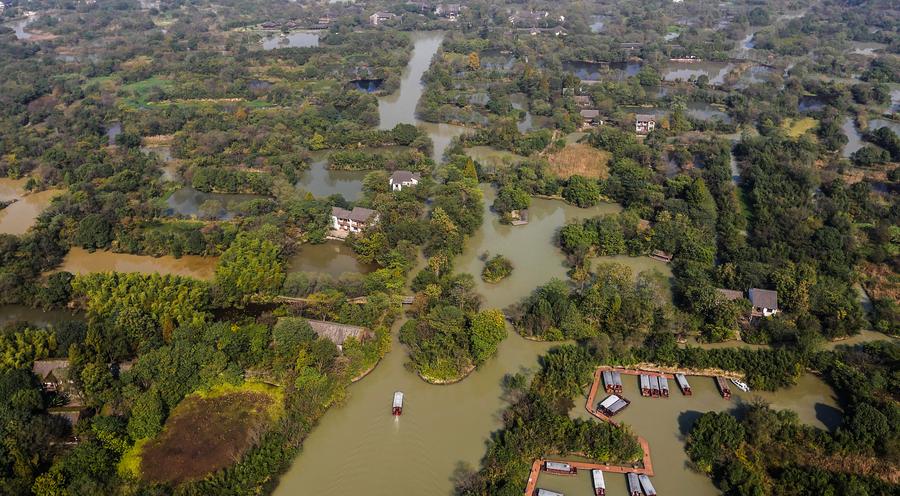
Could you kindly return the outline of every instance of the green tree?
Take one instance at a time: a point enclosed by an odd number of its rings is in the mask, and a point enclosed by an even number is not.
[[[216,295],[222,304],[242,306],[254,298],[268,298],[276,294],[280,289],[284,279],[283,264],[279,258],[279,247],[271,239],[275,233],[273,229],[266,229],[253,233],[243,232],[238,235],[227,250],[223,254],[216,268]]]
[[[482,363],[496,353],[499,344],[507,335],[505,324],[505,317],[501,311],[496,309],[490,309],[479,312],[473,316],[470,325],[470,341],[473,358],[476,364]]]
[[[154,387],[139,395],[133,403],[127,429],[129,434],[133,440],[147,439],[155,436],[161,431],[165,415],[163,404],[159,393],[157,389]]]

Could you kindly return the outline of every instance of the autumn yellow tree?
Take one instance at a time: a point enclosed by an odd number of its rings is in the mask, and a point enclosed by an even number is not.
[[[480,70],[480,58],[477,52],[471,52],[468,56],[468,61],[467,63],[470,70],[475,71]]]

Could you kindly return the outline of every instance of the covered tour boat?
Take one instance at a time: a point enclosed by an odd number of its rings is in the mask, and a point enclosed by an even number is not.
[[[729,387],[727,383],[723,377],[716,376],[715,380],[718,387],[723,398],[727,399],[731,399],[731,392]]]
[[[652,397],[656,398],[660,396],[660,390],[659,377],[655,376],[651,376],[649,379],[651,394]]]
[[[399,391],[394,393],[392,405],[392,414],[395,416],[399,416],[402,414],[404,393]]]
[[[593,469],[591,472],[594,491],[594,496],[605,496],[605,482],[602,470]]]
[[[642,374],[638,377],[640,377],[640,383],[641,395],[648,398],[651,394],[650,384],[650,380],[648,376]]]
[[[642,474],[638,476],[642,488],[646,496],[656,496],[657,494],[652,484],[650,478],[646,475]]]
[[[642,496],[640,484],[639,479],[637,474],[632,472],[627,474],[627,481],[628,491],[630,496]]]
[[[666,398],[668,398],[670,394],[669,386],[668,381],[666,377],[660,376],[658,379],[661,392],[661,395]]]
[[[623,385],[620,372],[614,371],[612,373],[612,378],[614,386],[614,392],[621,394],[623,391]]]
[[[691,387],[688,382],[684,374],[676,373],[675,378],[678,385],[684,395],[688,396],[692,395]]]
[[[558,475],[573,475],[577,474],[577,468],[568,463],[562,462],[546,461],[544,465],[544,471],[550,473]]]
[[[602,375],[606,394],[613,394],[615,386],[612,374],[612,372],[607,370],[602,372]]]

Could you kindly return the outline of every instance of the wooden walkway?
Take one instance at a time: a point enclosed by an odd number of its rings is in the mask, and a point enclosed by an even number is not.
[[[311,303],[315,301],[307,298],[283,296],[276,296],[274,300],[285,303],[300,304]],[[348,298],[347,302],[351,304],[365,304],[368,302],[368,298],[364,296],[360,297]],[[401,302],[404,305],[410,305],[414,302],[415,298],[414,296],[403,296]]]

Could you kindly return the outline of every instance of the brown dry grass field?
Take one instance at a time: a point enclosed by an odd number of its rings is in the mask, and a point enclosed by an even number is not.
[[[254,391],[236,391],[213,397],[189,396],[176,407],[167,421],[161,434],[147,443],[141,453],[140,475],[146,481],[174,484],[201,478],[210,473],[228,466],[239,460],[243,452],[254,445],[270,424],[271,410],[276,398],[266,393]]]
[[[597,149],[589,145],[581,143],[569,143],[561,150],[548,157],[551,171],[559,177],[564,179],[576,175],[594,179],[605,179],[608,175],[608,162],[611,156],[609,152]]]

